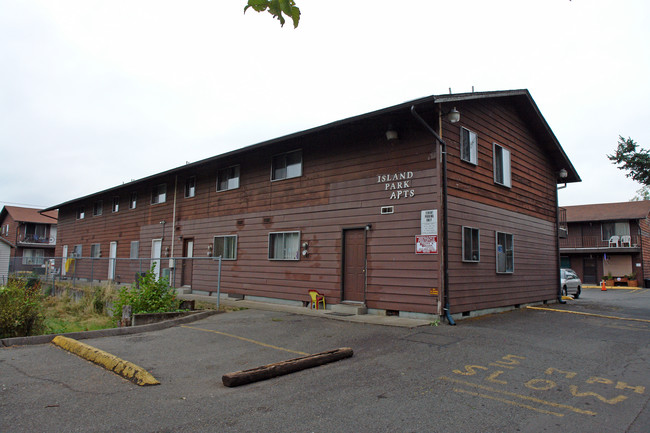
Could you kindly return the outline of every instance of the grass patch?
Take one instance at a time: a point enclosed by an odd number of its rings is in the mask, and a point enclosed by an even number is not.
[[[66,294],[60,297],[49,297],[45,299],[43,303],[44,323],[47,333],[59,333],[89,331],[114,327],[112,318],[102,312],[98,312],[95,303],[86,294],[81,300],[76,301]]]

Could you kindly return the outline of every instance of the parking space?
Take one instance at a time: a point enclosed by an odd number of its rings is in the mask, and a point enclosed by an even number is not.
[[[146,368],[162,385],[143,388],[49,344],[0,349],[0,431],[245,431],[529,431],[555,431],[644,432],[650,430],[648,362],[650,342],[650,323],[600,317],[647,318],[650,304],[646,290],[632,295],[621,291],[602,293],[586,290],[579,300],[541,310],[523,309],[508,313],[461,321],[455,326],[428,326],[409,329],[347,322],[274,311],[247,310],[217,315],[186,325],[143,334],[92,339],[84,342]],[[340,347],[352,347],[354,357],[282,377],[235,388],[223,387],[220,377],[224,374]],[[589,316],[552,311],[556,309],[594,313]]]

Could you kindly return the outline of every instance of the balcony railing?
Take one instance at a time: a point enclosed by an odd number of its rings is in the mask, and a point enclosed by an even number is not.
[[[28,234],[24,235],[19,235],[18,243],[30,244],[51,245],[55,245],[56,241],[55,237],[40,236],[33,234]]]
[[[617,243],[610,243],[609,240],[605,240],[601,239],[601,236],[592,236],[572,237],[560,239],[559,242],[560,248],[574,249],[575,248],[592,248],[605,249],[609,248],[614,249],[640,248],[640,235],[630,235],[630,242],[621,242],[620,236]]]

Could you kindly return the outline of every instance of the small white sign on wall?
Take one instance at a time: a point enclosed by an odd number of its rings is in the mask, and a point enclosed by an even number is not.
[[[421,228],[420,235],[437,235],[438,233],[437,214],[437,210],[421,210]]]

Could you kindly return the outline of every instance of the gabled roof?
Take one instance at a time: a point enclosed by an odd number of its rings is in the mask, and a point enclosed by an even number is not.
[[[40,209],[28,208],[13,206],[5,206],[0,213],[0,221],[4,220],[5,214],[9,214],[15,222],[23,222],[47,224],[56,224],[58,217],[58,211],[50,211],[42,213]]]
[[[650,201],[637,201],[583,205],[573,206],[562,206],[566,211],[566,216],[567,222],[609,221],[620,220],[635,220],[647,218],[650,213]]]
[[[400,116],[413,120],[410,114],[410,109],[414,106],[423,111],[440,111],[440,104],[486,99],[506,99],[514,104],[522,116],[533,130],[557,171],[563,169],[567,170],[568,175],[565,179],[557,180],[561,183],[581,182],[581,179],[529,93],[526,89],[515,90],[434,95],[410,101],[364,114],[337,121],[324,125],[252,145],[192,163],[88,195],[46,208],[44,212],[56,209],[100,195],[157,178],[171,175],[213,162],[255,150],[306,137],[369,122],[384,122],[392,116]]]

